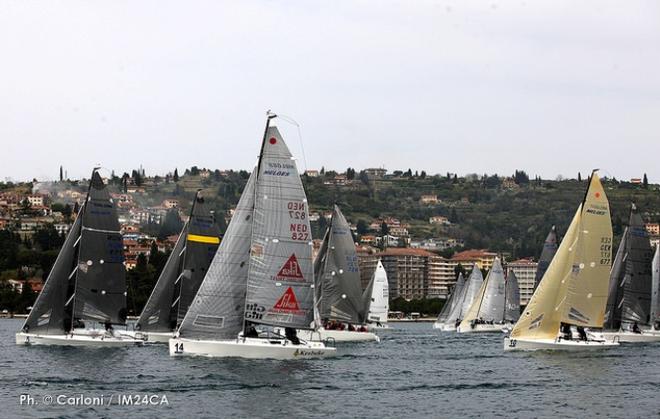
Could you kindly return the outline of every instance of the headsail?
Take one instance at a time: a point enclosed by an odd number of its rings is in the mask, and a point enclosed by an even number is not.
[[[470,322],[478,319],[486,321],[502,322],[504,318],[505,298],[505,281],[503,269],[499,258],[496,258],[486,278],[482,284],[478,295],[474,300],[463,320],[461,324],[462,329],[470,326]]]
[[[223,238],[213,259],[206,275],[179,329],[179,336],[194,338],[229,339],[236,338],[243,325],[253,213],[254,209],[254,198],[256,174],[256,169],[250,176]]]
[[[479,294],[483,281],[483,276],[479,267],[477,264],[475,264],[468,279],[465,284],[457,302],[455,306],[451,311],[446,321],[446,324],[454,323],[458,320],[462,320],[467,314],[470,307]]]
[[[136,328],[143,331],[162,332],[174,330],[183,319],[191,302],[199,288],[218,247],[220,239],[218,227],[214,220],[209,207],[198,191],[193,201],[189,220],[184,226],[175,246],[166,263],[154,289],[137,322]]]
[[[321,288],[320,292],[319,309],[321,318],[359,324],[365,322],[360,275],[355,245],[349,225],[339,208],[335,205],[333,211],[331,223],[327,236],[328,241],[324,253],[320,254],[323,267],[317,280]]]
[[[389,285],[387,275],[380,259],[368,285],[363,294],[363,305],[366,313],[364,316],[366,321],[384,323],[388,321],[389,305]]]
[[[504,319],[507,322],[517,322],[520,316],[520,293],[518,280],[513,270],[509,268],[506,283],[505,294],[506,292]]]
[[[557,252],[523,314],[511,333],[511,338],[556,339],[561,322],[583,326],[602,327],[608,284],[607,277],[611,266],[611,249],[612,233],[608,201],[598,175],[593,173],[583,202],[579,207]]]
[[[115,205],[98,172],[94,171],[90,183],[89,191],[80,215],[82,222],[75,283],[75,292],[73,300],[73,315],[75,319],[91,320],[105,323],[124,324],[126,320],[126,284],[122,237]]]
[[[623,234],[622,239],[617,251],[610,273],[610,278],[608,294],[608,299],[606,305],[606,310],[604,318],[604,328],[611,330],[619,330],[621,326],[622,299],[624,294],[623,289],[624,284],[622,280],[625,275],[625,265],[624,261],[626,254],[626,243],[628,239],[628,227],[626,227]]]
[[[289,150],[276,127],[267,127],[257,172],[254,207],[254,211],[245,316],[246,321],[275,326],[309,329],[313,323],[313,278],[311,248],[312,239],[308,215],[308,203],[296,165]]]
[[[656,245],[655,252],[652,263],[652,289],[651,304],[650,323],[654,324],[660,320],[660,245]]]
[[[463,289],[465,285],[465,280],[461,271],[458,277],[455,285],[449,297],[445,302],[441,311],[435,323],[446,323],[449,316],[452,311],[457,304],[459,304],[459,297],[462,293]],[[455,318],[454,320],[451,324],[455,322]]]
[[[538,263],[536,274],[535,273],[534,291],[538,286],[549,265],[557,251],[558,245],[556,230],[555,226],[552,226],[551,230],[547,236],[544,243],[543,248]]]

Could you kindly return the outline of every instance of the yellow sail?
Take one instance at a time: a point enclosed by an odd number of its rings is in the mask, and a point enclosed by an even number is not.
[[[557,252],[525,310],[511,333],[511,338],[553,339],[557,336],[561,322],[598,327],[602,326],[607,297],[611,259],[611,244],[612,234],[608,202],[598,176],[594,173],[591,178],[585,199],[578,209]]]
[[[575,256],[567,283],[566,299],[562,307],[562,322],[589,327],[602,327],[609,289],[609,276],[611,268],[612,232],[609,204],[599,178],[594,174],[583,204],[581,220],[579,227],[577,243],[573,250]]]

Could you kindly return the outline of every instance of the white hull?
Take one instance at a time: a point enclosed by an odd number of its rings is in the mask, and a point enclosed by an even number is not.
[[[126,332],[121,332],[121,334],[127,336],[131,337],[135,339],[140,339],[147,343],[158,343],[167,344],[171,338],[175,337],[175,332],[153,332],[131,331]]]
[[[363,332],[343,330],[328,330],[320,328],[315,331],[307,330],[297,330],[297,336],[303,340],[315,342],[323,342],[329,339],[335,342],[380,342],[380,338],[375,334],[371,332]]]
[[[594,333],[594,337],[595,336],[609,342],[633,343],[656,342],[660,342],[660,334],[648,331],[644,331],[641,333],[635,333],[628,331],[622,331],[620,332],[608,332]]]
[[[508,325],[502,324],[475,324],[473,328],[469,326],[464,329],[459,326],[456,331],[459,333],[501,333],[503,328],[504,328]]]
[[[16,335],[16,345],[48,345],[67,346],[90,347],[121,347],[137,345],[142,345],[145,341],[125,336],[110,336],[104,333],[94,334],[77,334],[55,335],[41,335],[33,333],[18,332]]]
[[[618,342],[592,341],[565,340],[553,339],[511,339],[505,336],[504,341],[504,351],[529,351],[538,350],[573,351],[596,350],[605,349],[618,346]]]
[[[434,329],[438,329],[444,332],[456,332],[458,328],[454,325],[450,324],[438,323],[434,323],[433,326]]]
[[[336,355],[336,348],[326,347],[323,343],[315,342],[310,342],[294,345],[289,341],[281,339],[252,338],[228,340],[197,340],[182,338],[171,338],[169,342],[169,351],[171,356],[185,356],[232,357],[255,359],[278,359],[282,360],[295,359],[307,359],[320,358]]]
[[[390,328],[388,324],[382,324],[379,326],[374,324],[370,324],[366,326],[369,331],[376,331],[389,330]]]

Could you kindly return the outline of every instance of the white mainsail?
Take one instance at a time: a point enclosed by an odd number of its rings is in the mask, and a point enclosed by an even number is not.
[[[660,245],[656,245],[655,253],[653,258],[652,267],[652,286],[651,305],[650,322],[655,328],[655,324],[660,320]]]
[[[471,305],[461,323],[460,327],[463,329],[469,328],[471,323],[476,320],[499,323],[504,322],[505,300],[505,281],[504,272],[499,258],[495,258],[493,265],[482,284],[479,293]]]
[[[389,285],[386,271],[382,264],[379,258],[376,269],[373,274],[370,282],[364,292],[365,307],[367,308],[367,313],[366,318],[368,322],[375,322],[383,324],[387,322],[389,310]]]

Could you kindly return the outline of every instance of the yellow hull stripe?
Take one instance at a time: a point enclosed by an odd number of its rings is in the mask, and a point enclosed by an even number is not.
[[[207,236],[188,234],[187,239],[188,241],[195,242],[211,244],[219,244],[221,240],[217,237],[213,236]]]

